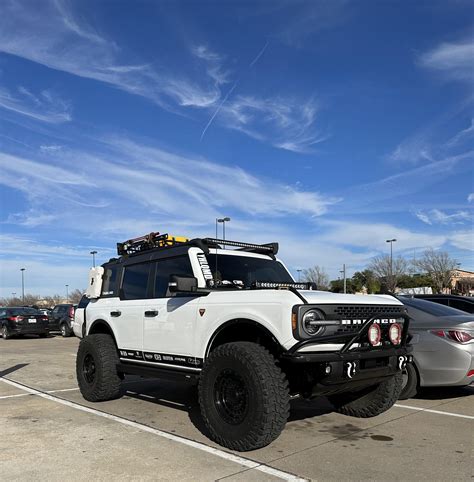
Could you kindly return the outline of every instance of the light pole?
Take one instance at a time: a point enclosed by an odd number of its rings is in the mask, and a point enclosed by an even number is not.
[[[21,268],[20,271],[21,271],[22,279],[22,301],[24,304],[24,297],[25,299],[24,294],[24,272],[26,268]]]
[[[298,282],[300,282],[300,274],[302,271],[302,269],[298,269],[296,270],[298,274]]]
[[[216,221],[216,239],[217,237],[217,227],[218,223],[222,223],[223,225],[223,239],[225,242],[225,223],[230,221],[231,220],[229,217],[225,217],[223,218],[217,218]],[[224,248],[225,250],[225,246],[224,244]]]
[[[347,265],[343,264],[343,268],[340,272],[342,275],[343,273],[343,287],[344,293],[345,295],[347,291],[346,278],[346,266]]]
[[[92,254],[93,262],[93,266],[95,269],[95,256],[97,253],[97,251],[93,250],[94,251],[90,251],[91,256]]]
[[[66,289],[66,303],[69,303],[68,289],[69,285],[67,284],[65,285]]]
[[[12,292],[12,297],[15,298],[16,296],[16,292]]]
[[[388,243],[390,243],[390,282],[391,280],[392,290],[393,288],[393,246],[393,242],[395,242],[398,240],[394,238],[395,239],[390,239],[385,241]]]

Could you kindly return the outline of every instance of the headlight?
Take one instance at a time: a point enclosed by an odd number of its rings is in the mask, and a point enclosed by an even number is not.
[[[319,310],[313,309],[315,310],[310,310],[306,312],[303,316],[302,321],[302,325],[304,330],[308,335],[313,336],[317,334],[323,330],[323,326],[317,322],[324,320],[324,314]]]

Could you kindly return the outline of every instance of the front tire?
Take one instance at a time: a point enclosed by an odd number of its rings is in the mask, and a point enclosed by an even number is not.
[[[402,373],[403,380],[402,389],[399,399],[403,400],[415,397],[418,391],[419,379],[417,371],[415,367],[412,363],[408,363]]]
[[[279,436],[285,425],[289,414],[289,393],[287,380],[278,366],[274,357],[262,346],[248,342],[236,342],[222,345],[213,350],[207,360],[202,371],[199,386],[199,402],[202,416],[213,440],[221,445],[237,451],[246,451],[260,448],[269,444]]]
[[[121,380],[117,371],[117,365],[119,361],[116,347],[114,341],[110,335],[104,334],[94,334],[86,337],[80,342],[76,359],[76,373],[79,387],[82,395],[87,401],[97,402],[115,399],[119,397],[121,393]]]
[[[369,418],[379,415],[392,407],[398,399],[402,390],[402,373],[397,374],[373,387],[368,388],[361,391],[337,394],[328,397],[330,401],[339,413],[350,416],[361,418]]]

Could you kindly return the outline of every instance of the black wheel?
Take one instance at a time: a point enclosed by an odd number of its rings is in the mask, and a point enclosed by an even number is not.
[[[7,326],[5,324],[2,328],[2,338],[6,340],[7,339],[11,337],[11,334],[10,334]]]
[[[402,373],[402,390],[399,399],[403,400],[415,397],[418,391],[419,379],[417,371],[414,365],[411,363],[406,365],[406,367]]]
[[[362,418],[367,418],[376,416],[390,409],[398,399],[402,389],[402,373],[397,374],[382,382],[375,386],[356,392],[350,392],[333,395],[328,397],[330,401],[339,413],[346,415]]]
[[[286,424],[289,412],[289,393],[287,380],[278,366],[274,357],[262,346],[248,342],[236,342],[222,345],[213,350],[206,361],[202,371],[199,386],[199,402],[202,416],[212,438],[219,444],[234,450],[245,451],[256,449],[267,445],[278,437]]]
[[[76,359],[76,372],[78,383],[81,393],[86,400],[94,402],[103,401],[114,399],[120,397],[121,385],[121,381],[116,367],[119,360],[115,344],[111,336],[106,334],[94,334],[86,337],[80,342]]]

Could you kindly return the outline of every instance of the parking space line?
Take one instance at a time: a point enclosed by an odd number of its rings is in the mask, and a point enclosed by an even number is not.
[[[417,407],[413,406],[399,404],[395,404],[394,407],[410,409],[410,410],[414,410],[422,412],[426,412],[443,415],[462,418],[474,420],[474,416],[465,415],[454,413],[424,408]]]
[[[248,468],[253,469],[284,480],[291,481],[305,481],[306,479],[301,478],[293,474],[276,469],[247,458],[241,457],[225,451],[173,434],[136,422],[73,402],[63,399],[12,380],[0,376],[0,380],[10,385],[25,391],[32,395],[36,395],[53,402],[67,406],[71,408],[105,418],[136,429],[153,434],[158,436],[202,451]]]
[[[21,393],[23,394],[8,395],[4,396],[0,396],[0,400],[5,399],[29,396],[34,395],[31,393]],[[78,386],[75,388],[62,389],[46,391],[45,393],[55,393],[73,391],[79,390]]]

